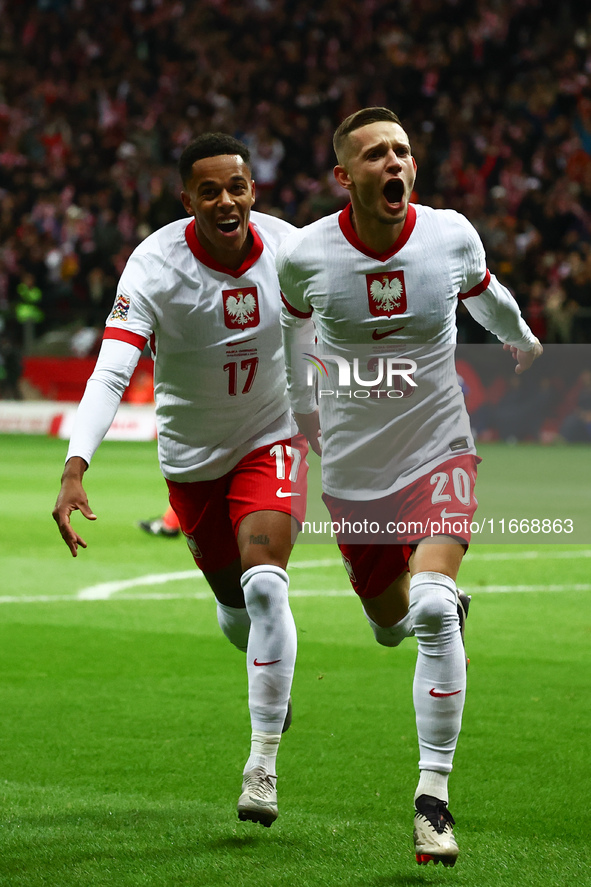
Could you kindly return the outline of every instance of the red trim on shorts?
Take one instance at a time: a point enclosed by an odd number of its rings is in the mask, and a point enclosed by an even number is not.
[[[352,204],[349,204],[339,215],[338,219],[341,230],[345,237],[353,247],[367,256],[382,262],[386,261],[399,252],[407,242],[414,229],[416,222],[416,208],[411,204],[408,205],[408,209],[404,225],[400,234],[395,242],[388,251],[380,254],[372,250],[360,240],[353,226],[353,211]]]
[[[260,257],[263,251],[264,246],[260,236],[252,224],[250,224],[248,229],[253,239],[253,243],[250,251],[246,258],[239,268],[235,269],[228,268],[220,263],[211,256],[199,241],[194,220],[192,220],[187,227],[185,231],[185,239],[191,251],[200,262],[211,269],[228,275],[237,279],[244,275],[247,270],[253,266]]]
[[[281,293],[281,298],[284,305],[288,312],[294,316],[302,319],[306,319],[312,316],[312,309],[308,312],[302,312],[295,308],[288,302],[283,293]]]
[[[490,271],[487,268],[485,276],[481,282],[471,289],[466,293],[458,293],[458,299],[462,301],[468,298],[474,297],[479,295],[487,289],[490,283],[491,277]]]
[[[103,340],[111,339],[125,342],[136,347],[142,352],[148,340],[147,337],[134,333],[130,331],[121,329],[117,327],[106,327],[105,331],[103,335]]]

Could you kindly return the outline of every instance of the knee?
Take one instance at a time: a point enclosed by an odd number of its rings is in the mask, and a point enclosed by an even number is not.
[[[412,615],[412,621],[416,631],[422,630],[430,634],[437,634],[453,622],[457,621],[457,604],[455,584],[451,579],[443,574],[425,573],[418,573],[411,582],[409,609]]]
[[[388,647],[396,647],[407,637],[413,633],[407,615],[401,620],[390,626],[381,626],[371,617],[364,605],[363,610],[365,616],[373,632],[375,639],[380,645]]]
[[[284,569],[288,561],[283,557],[281,553],[274,550],[267,546],[250,545],[249,547],[242,546],[241,551],[241,560],[242,568],[245,573],[257,568],[264,568],[266,567]]]
[[[281,605],[283,600],[287,601],[287,595],[289,583],[288,574],[280,567],[268,564],[254,566],[243,573],[240,581],[244,594],[246,606],[249,611],[256,607],[259,613],[269,613],[275,608]]]
[[[437,633],[442,627],[444,623],[447,609],[443,597],[435,590],[430,590],[428,593],[422,594],[414,600],[411,599],[410,609],[415,627],[422,626],[431,633]]]
[[[407,637],[407,633],[400,629],[398,625],[386,628],[370,623],[376,641],[380,645],[391,648],[396,647]]]

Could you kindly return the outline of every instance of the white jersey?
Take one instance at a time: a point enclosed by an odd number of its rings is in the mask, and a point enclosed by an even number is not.
[[[322,434],[324,491],[336,497],[361,501],[384,496],[403,488],[455,454],[476,452],[455,368],[456,310],[460,298],[474,317],[503,341],[522,349],[532,349],[535,338],[523,320],[513,296],[487,270],[484,250],[477,232],[465,217],[453,211],[410,205],[403,230],[392,248],[382,256],[372,252],[359,240],[351,223],[351,207],[294,232],[285,240],[276,257],[284,304],[282,317],[291,403],[296,412],[310,413],[315,408],[310,366],[315,366]],[[313,320],[316,346],[308,328],[307,339],[302,334],[306,317]],[[348,378],[339,371],[339,362],[350,367]]]
[[[112,339],[142,349],[150,341],[155,360],[154,379],[160,465],[165,478],[183,482],[214,479],[228,472],[248,451],[292,434],[279,320],[281,301],[275,265],[276,250],[286,235],[295,230],[290,224],[265,214],[252,212],[250,222],[253,246],[242,266],[235,271],[221,266],[205,251],[197,238],[193,219],[176,221],[154,232],[133,251],[120,279],[115,304],[106,324],[104,347]]]

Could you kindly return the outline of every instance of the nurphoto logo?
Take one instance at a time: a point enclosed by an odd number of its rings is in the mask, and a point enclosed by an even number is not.
[[[337,376],[335,388],[318,388],[318,398],[327,397],[341,397],[362,399],[367,398],[384,398],[397,399],[410,396],[418,385],[413,376],[417,369],[417,364],[414,360],[407,358],[372,355],[368,361],[356,357],[351,360],[339,355],[318,355],[304,352],[303,357],[308,362],[307,375],[307,386],[314,386],[318,379],[329,382],[334,372],[330,372],[327,363],[336,364]]]

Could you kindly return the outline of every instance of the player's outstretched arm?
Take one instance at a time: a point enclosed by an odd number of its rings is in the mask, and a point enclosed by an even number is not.
[[[69,446],[66,464],[61,480],[61,488],[52,515],[73,557],[77,556],[78,546],[86,548],[86,542],[75,532],[70,523],[71,512],[78,510],[89,520],[95,520],[96,516],[90,507],[82,482],[83,476],[94,454],[107,432],[115,416],[124,391],[129,382],[141,353],[139,347],[120,340],[108,339],[103,342],[94,371],[88,382],[77,411]]]
[[[78,510],[89,520],[96,520],[96,516],[90,508],[86,494],[82,484],[82,477],[88,466],[85,460],[80,457],[74,456],[67,461],[62,477],[60,491],[52,515],[57,524],[62,537],[69,548],[73,557],[77,557],[78,547],[86,548],[87,544],[73,529],[70,522],[71,512]]]
[[[533,363],[543,352],[543,348],[540,342],[536,338],[536,342],[531,350],[522,350],[508,344],[504,344],[504,350],[510,351],[516,363],[515,374],[521,374],[531,367]]]
[[[320,440],[321,430],[320,432],[319,412],[317,408],[313,413],[302,413],[294,412],[294,417],[300,431],[307,439],[311,448],[317,455],[321,456],[322,452]]]

